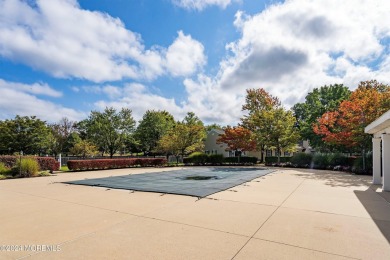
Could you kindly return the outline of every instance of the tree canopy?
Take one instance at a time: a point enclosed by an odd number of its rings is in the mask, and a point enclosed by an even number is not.
[[[111,158],[123,145],[126,139],[130,138],[132,133],[134,132],[135,122],[132,116],[132,111],[126,108],[122,108],[118,113],[115,108],[107,108],[102,112],[92,111],[89,117],[85,122],[85,126],[88,138],[94,141],[94,143],[101,149],[108,152]]]
[[[139,149],[142,151],[147,152],[155,151],[159,141],[162,136],[175,125],[175,121],[172,115],[166,111],[147,110],[140,121],[135,133],[135,138],[139,145]]]
[[[256,142],[255,137],[251,131],[241,126],[232,127],[230,126],[226,126],[228,127],[224,128],[224,133],[220,135],[218,139],[217,140],[217,144],[225,143],[228,147],[227,150],[233,151],[240,156],[242,152],[247,151],[252,151],[256,149]]]
[[[317,123],[313,125],[313,131],[326,143],[334,145],[340,145],[350,149],[353,148],[366,149],[371,147],[371,139],[370,135],[364,133],[364,128],[388,110],[390,109],[390,86],[373,80],[369,81],[361,82],[356,90],[352,92],[349,98],[341,103],[335,111],[325,113],[319,118]]]
[[[12,154],[16,152],[21,152],[32,155],[37,154],[41,154],[49,151],[49,147],[48,138],[50,131],[46,124],[46,122],[39,119],[34,116],[29,117],[25,116],[23,117],[17,115],[14,119],[6,120],[0,122],[0,135],[1,153],[6,154]]]
[[[327,151],[337,148],[333,145],[327,144],[322,141],[321,137],[316,134],[313,130],[313,124],[317,123],[317,120],[326,112],[332,112],[338,109],[341,102],[349,98],[351,91],[345,86],[341,84],[333,84],[335,85],[324,86],[313,89],[313,91],[309,92],[305,98],[305,102],[295,104],[292,109],[299,124],[300,133],[303,139],[310,141],[310,145],[318,150]]]
[[[182,122],[177,122],[159,141],[157,149],[162,152],[170,153],[176,156],[188,154],[197,151],[203,151],[204,145],[204,141],[206,137],[206,132],[203,123],[195,114],[190,112],[187,115]]]

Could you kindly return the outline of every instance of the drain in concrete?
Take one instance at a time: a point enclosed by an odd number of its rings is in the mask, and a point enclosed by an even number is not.
[[[195,180],[199,181],[204,180],[212,180],[221,179],[217,176],[188,176],[181,179],[188,180]]]

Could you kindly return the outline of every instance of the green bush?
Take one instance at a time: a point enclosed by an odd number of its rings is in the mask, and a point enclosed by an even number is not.
[[[207,163],[216,164],[222,164],[224,159],[224,156],[221,154],[212,154],[210,155],[209,155],[207,159]]]
[[[314,154],[312,161],[312,163],[311,167],[317,169],[326,169],[329,164],[328,155],[326,154]]]
[[[9,168],[6,167],[4,163],[0,162],[0,174],[3,174],[1,175],[6,174],[9,172]]]
[[[313,155],[312,154],[304,153],[296,153],[291,157],[290,161],[292,164],[297,166],[298,167],[310,167],[313,157]]]
[[[278,157],[274,156],[267,156],[269,157],[265,157],[265,161],[266,165],[270,165],[274,163],[277,163],[278,161]],[[280,163],[286,163],[291,161],[291,157],[280,157]]]
[[[188,157],[191,162],[191,163],[198,164],[205,164],[207,162],[208,156],[207,154],[200,152],[195,152],[191,154],[190,153],[189,157]]]
[[[225,157],[223,160],[224,163],[231,164],[243,163],[244,164],[256,164],[257,162],[257,157],[241,156],[243,157]]]
[[[16,162],[16,164],[12,170],[15,175],[20,175],[20,177],[30,177],[35,176],[38,174],[39,170],[39,165],[37,161],[31,158],[22,158],[20,161],[19,158]]]
[[[339,166],[349,166],[350,164],[347,156],[344,155],[339,153],[331,153],[333,154],[328,154],[328,165],[332,167]]]
[[[7,167],[6,167],[4,163],[0,162],[0,180],[2,179],[6,179],[8,175],[12,174],[11,170]]]
[[[362,157],[358,157],[354,159],[351,171],[356,174],[372,174],[372,167],[373,169],[372,162],[372,154],[370,153],[366,155],[365,160],[365,170],[363,167],[363,161]]]

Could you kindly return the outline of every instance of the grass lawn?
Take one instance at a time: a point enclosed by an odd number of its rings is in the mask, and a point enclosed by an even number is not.
[[[65,171],[63,172],[69,171],[68,167],[66,166],[61,166],[60,171]]]

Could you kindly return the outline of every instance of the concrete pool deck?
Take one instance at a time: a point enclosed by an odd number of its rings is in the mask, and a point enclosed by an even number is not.
[[[390,259],[390,192],[382,192],[379,186],[371,185],[371,176],[357,176],[339,172],[309,170],[283,169],[221,192],[216,193],[200,200],[194,197],[144,192],[138,192],[77,185],[68,185],[59,182],[150,172],[160,172],[165,168],[143,168],[71,173],[64,173],[48,177],[0,181],[0,259],[215,259]],[[27,250],[9,251],[6,245],[58,246],[59,251],[36,252]]]

